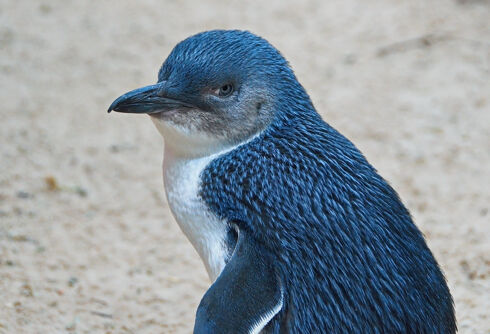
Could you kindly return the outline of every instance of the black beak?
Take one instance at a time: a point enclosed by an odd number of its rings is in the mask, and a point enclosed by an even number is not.
[[[113,110],[118,112],[129,113],[144,113],[149,114],[163,112],[184,107],[189,108],[194,107],[181,101],[166,97],[163,91],[163,82],[136,89],[124,94],[116,99],[110,106],[108,110],[109,114]]]

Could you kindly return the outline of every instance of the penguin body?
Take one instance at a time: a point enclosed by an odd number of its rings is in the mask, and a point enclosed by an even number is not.
[[[308,95],[283,57],[266,41],[248,32],[216,30],[194,35],[176,46],[160,69],[158,83],[132,91],[115,100],[108,111],[148,113],[164,138],[164,180],[168,202],[177,221],[203,260],[213,283],[204,296],[197,311],[194,333],[455,333],[456,325],[451,295],[439,266],[397,194],[366,160],[353,144],[324,121],[316,111]]]
[[[285,293],[285,306],[280,314],[269,323],[267,331],[278,334],[277,327],[294,333],[454,333],[452,303],[443,275],[420,233],[394,191],[376,172],[353,145],[335,130],[322,122],[315,114],[279,128],[272,127],[252,142],[214,160],[203,170],[200,192],[208,207],[225,221],[232,222],[256,236],[273,255],[273,261]]]

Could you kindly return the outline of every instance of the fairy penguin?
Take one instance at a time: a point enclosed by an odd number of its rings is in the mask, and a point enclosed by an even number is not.
[[[284,57],[264,39],[246,31],[213,30],[196,34],[177,44],[159,70],[157,83],[128,92],[114,101],[108,109],[120,112],[148,114],[165,140],[163,170],[166,196],[175,219],[202,259],[213,283],[203,297],[196,313],[194,333],[431,333],[456,333],[456,324],[452,299],[441,269],[397,194],[369,163],[354,145],[322,119]]]

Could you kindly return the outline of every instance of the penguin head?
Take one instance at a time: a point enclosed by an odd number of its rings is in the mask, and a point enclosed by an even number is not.
[[[268,126],[276,113],[276,106],[284,91],[288,91],[286,86],[297,82],[287,62],[278,51],[265,40],[247,31],[235,31],[216,30],[205,32],[192,36],[177,44],[163,64],[158,74],[158,80],[156,84],[133,90],[121,96],[113,102],[108,111],[149,114],[168,146],[177,154],[196,155],[208,155],[238,144],[254,136]]]

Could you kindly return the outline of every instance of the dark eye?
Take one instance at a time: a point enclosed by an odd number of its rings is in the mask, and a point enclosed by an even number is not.
[[[221,87],[220,87],[218,91],[218,95],[221,97],[226,97],[232,94],[234,90],[233,85],[230,84],[226,84]]]

